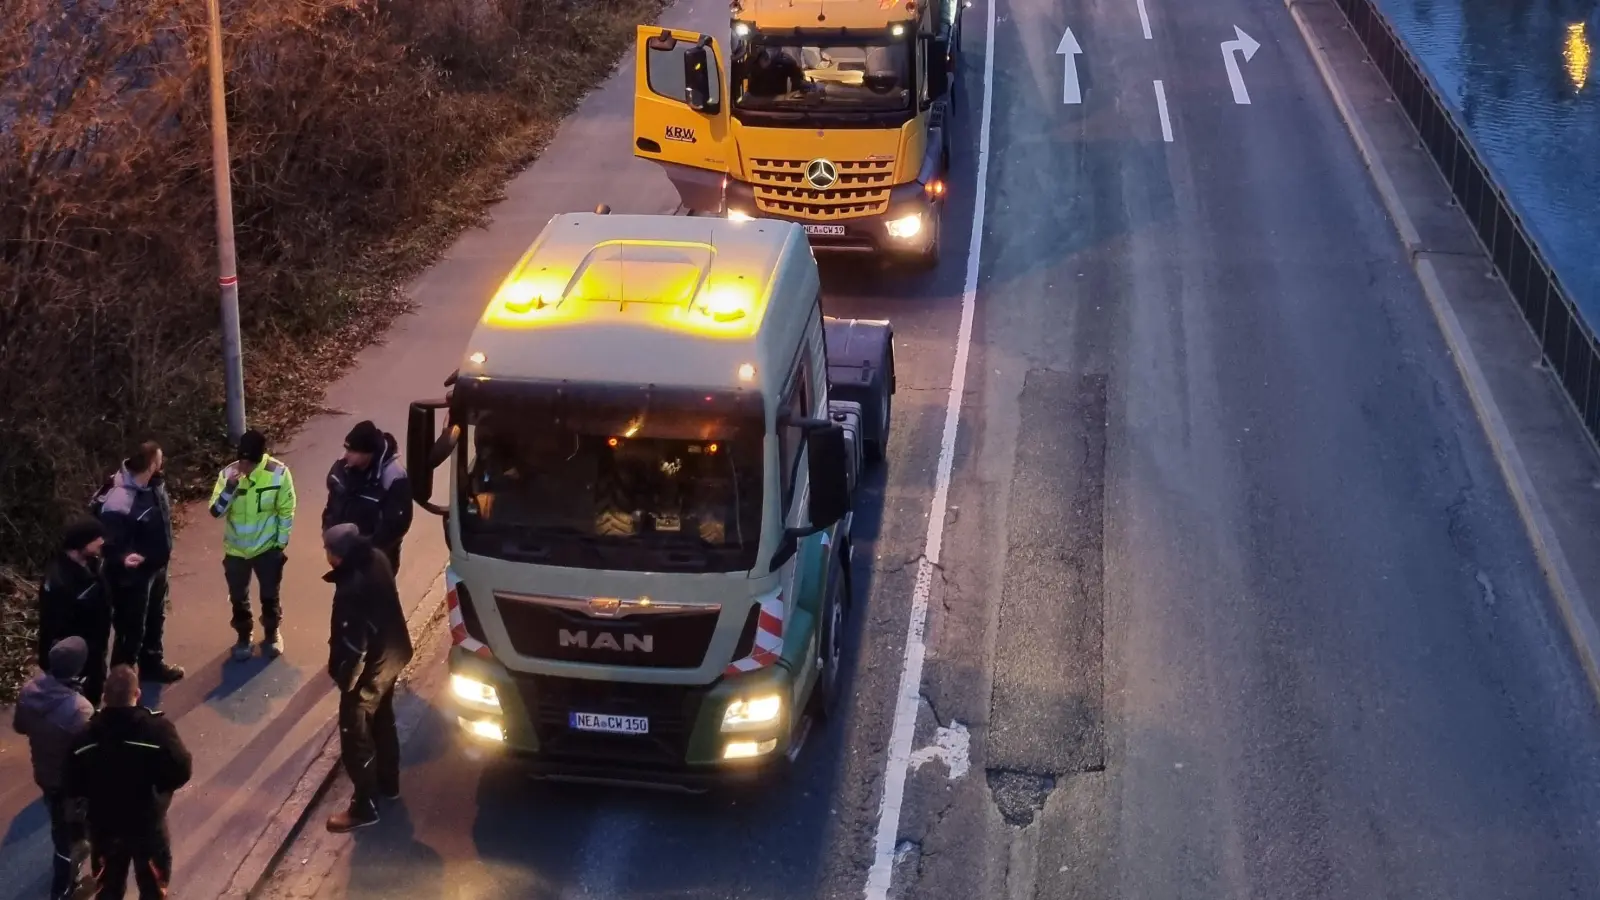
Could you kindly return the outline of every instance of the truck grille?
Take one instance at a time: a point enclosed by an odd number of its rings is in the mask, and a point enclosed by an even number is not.
[[[880,214],[887,210],[895,165],[892,160],[835,161],[839,179],[834,186],[824,190],[814,189],[804,178],[809,160],[774,159],[752,159],[750,176],[758,209],[766,213],[813,220],[835,220]]]
[[[646,668],[695,669],[702,664],[716,629],[720,613],[718,608],[661,614],[631,616],[618,619],[598,619],[576,612],[497,594],[495,600],[513,649],[520,655],[542,659]]]
[[[690,737],[704,697],[705,687],[643,684],[540,676],[516,675],[515,679],[522,699],[533,723],[542,755],[588,762],[620,762],[649,766],[672,767],[684,765]],[[649,735],[616,735],[575,731],[568,726],[570,712],[648,717]]]

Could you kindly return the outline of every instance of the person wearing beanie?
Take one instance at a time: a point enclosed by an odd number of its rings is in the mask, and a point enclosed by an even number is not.
[[[232,612],[231,623],[237,638],[232,651],[233,660],[243,662],[252,657],[253,620],[249,599],[249,584],[253,575],[259,588],[261,613],[260,621],[265,636],[260,648],[267,659],[277,658],[283,651],[279,592],[296,510],[296,495],[290,467],[267,453],[267,440],[261,432],[251,429],[240,438],[238,459],[220,472],[211,495],[210,514],[224,520],[224,570]]]
[[[342,762],[355,790],[349,807],[329,818],[325,826],[332,832],[343,833],[378,822],[377,798],[398,798],[400,773],[399,742],[394,712],[394,694],[399,677],[412,658],[413,648],[389,562],[352,523],[340,523],[324,531],[323,540],[330,571],[323,579],[335,585],[330,628],[328,671],[340,692],[339,717]]]
[[[75,685],[89,657],[89,649],[82,637],[70,636],[55,643],[47,653],[47,669],[23,685],[13,715],[13,728],[28,739],[34,779],[41,790],[49,815],[54,851],[51,898],[57,900],[73,896],[80,883],[80,873],[89,853],[79,817],[75,814],[63,789],[64,767],[75,743],[87,728],[94,710]]]
[[[327,482],[328,496],[321,522],[324,531],[341,524],[353,524],[388,560],[393,571],[399,572],[401,542],[411,525],[413,517],[412,499],[407,475],[399,460],[398,444],[393,435],[382,431],[369,419],[355,425],[346,437],[344,455],[331,466]]]
[[[86,644],[87,657],[77,687],[92,706],[98,706],[107,671],[107,661],[112,629],[112,599],[102,568],[106,532],[97,520],[85,519],[70,523],[64,530],[60,551],[48,566],[39,594],[36,660],[40,668],[48,671],[50,650],[63,638],[78,637]]]

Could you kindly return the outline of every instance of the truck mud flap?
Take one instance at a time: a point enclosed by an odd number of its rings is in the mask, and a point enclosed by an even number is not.
[[[861,430],[865,462],[883,459],[888,437],[891,398],[895,391],[895,382],[891,323],[879,320],[843,319],[824,316],[825,339],[831,400],[851,401],[861,405]]]

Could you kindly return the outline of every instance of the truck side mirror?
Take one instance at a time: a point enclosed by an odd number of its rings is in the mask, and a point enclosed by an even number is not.
[[[947,94],[949,87],[949,45],[948,38],[935,38],[929,42],[927,51],[928,95],[930,99],[939,99]]]
[[[685,101],[695,111],[710,114],[716,114],[718,105],[711,100],[711,76],[713,59],[709,45],[704,41],[684,51]]]
[[[453,450],[453,435],[437,435],[436,410],[446,407],[445,400],[412,402],[409,408],[406,444],[407,473],[413,499],[419,506],[436,515],[445,515],[448,510],[433,503],[434,470]],[[449,444],[441,459],[441,445]]]
[[[813,430],[807,434],[807,444],[809,487],[809,515],[811,527],[818,530],[830,527],[842,519],[850,510],[849,459],[844,430],[840,426],[831,424],[826,427]]]

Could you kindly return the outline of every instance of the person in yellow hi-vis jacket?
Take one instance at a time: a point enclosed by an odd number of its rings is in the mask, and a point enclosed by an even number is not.
[[[211,496],[210,507],[211,516],[225,519],[223,567],[232,608],[232,625],[238,637],[231,654],[235,661],[246,661],[252,657],[253,622],[249,598],[249,588],[252,572],[258,584],[264,637],[261,647],[264,657],[275,658],[283,653],[279,591],[296,510],[296,495],[289,466],[266,453],[266,438],[257,430],[249,430],[239,439],[239,458],[220,472]]]

